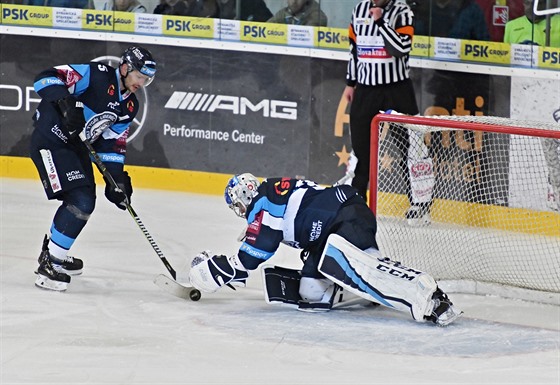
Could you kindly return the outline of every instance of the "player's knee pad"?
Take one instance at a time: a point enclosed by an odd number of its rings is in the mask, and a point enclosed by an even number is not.
[[[63,203],[69,211],[78,217],[85,217],[89,218],[89,215],[94,212],[96,199],[95,191],[88,187],[81,187],[69,191],[65,194],[63,199]]]
[[[72,204],[64,203],[63,205],[66,210],[72,215],[76,218],[83,221],[88,221],[92,212],[93,212],[93,209],[89,210],[88,209],[88,207],[83,207],[81,208]],[[82,210],[84,209],[88,211]]]

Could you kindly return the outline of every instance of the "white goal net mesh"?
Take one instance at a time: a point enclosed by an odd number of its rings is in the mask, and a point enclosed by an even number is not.
[[[560,217],[557,186],[556,197],[551,182],[556,171],[560,178],[560,125],[554,123],[526,122],[494,117],[426,117],[380,114],[372,122],[372,165],[370,189],[370,205],[378,217],[378,243],[384,255],[428,272],[437,279],[470,280],[554,293],[560,293]],[[411,226],[405,217],[412,202],[418,203],[431,217],[430,225]],[[548,150],[554,149],[557,162],[556,167],[542,149],[546,142],[551,146]]]

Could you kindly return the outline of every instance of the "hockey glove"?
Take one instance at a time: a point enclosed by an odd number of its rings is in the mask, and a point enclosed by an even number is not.
[[[125,170],[120,178],[114,178],[117,183],[118,191],[105,177],[104,179],[106,184],[105,191],[105,195],[108,200],[116,205],[120,210],[126,210],[127,207],[126,202],[130,203],[133,191],[130,177]]]
[[[62,118],[62,126],[61,128],[68,137],[71,140],[75,139],[83,129],[85,125],[83,102],[78,101],[72,96],[68,96],[57,101],[58,106],[60,110]]]
[[[226,285],[235,290],[235,286],[241,287],[245,287],[248,274],[236,255],[229,257],[222,255],[215,255],[210,257],[208,251],[203,251],[194,258],[191,264],[191,269],[189,273],[189,279],[191,284],[196,288],[207,293],[213,293],[223,286]]]

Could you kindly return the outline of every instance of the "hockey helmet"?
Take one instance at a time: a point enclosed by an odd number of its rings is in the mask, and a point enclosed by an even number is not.
[[[156,63],[151,54],[147,49],[137,46],[131,46],[124,51],[121,57],[120,65],[127,64],[128,66],[127,73],[137,70],[144,75],[146,75],[148,78],[144,86],[148,86],[153,80],[156,72]]]
[[[238,216],[244,218],[248,207],[252,201],[253,197],[257,195],[257,190],[260,184],[256,177],[249,173],[243,173],[232,177],[228,182],[224,194],[225,200],[229,208],[233,210]]]

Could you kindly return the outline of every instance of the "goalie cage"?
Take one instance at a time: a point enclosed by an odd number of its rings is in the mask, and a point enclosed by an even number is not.
[[[547,207],[548,170],[539,138],[560,138],[560,124],[522,121],[504,118],[481,116],[440,116],[428,117],[393,114],[378,114],[372,121],[369,205],[378,218],[378,242],[384,256],[430,273],[450,291],[480,294],[489,294],[555,304],[560,304],[560,213]],[[408,161],[398,146],[408,139],[409,130],[415,131],[424,143],[432,160],[435,180],[431,208],[431,225],[411,228],[404,218],[410,204],[407,195]]]

